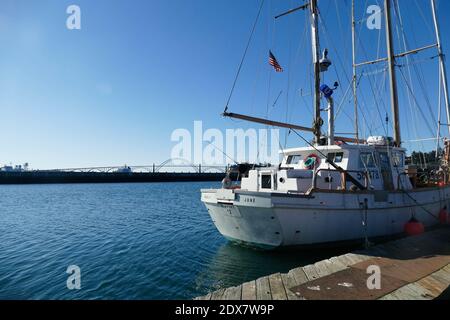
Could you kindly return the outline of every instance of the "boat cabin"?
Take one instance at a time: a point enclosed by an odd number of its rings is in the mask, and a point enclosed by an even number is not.
[[[241,187],[243,190],[263,192],[306,193],[312,190],[350,190],[356,191],[360,188],[350,181],[349,175],[357,181],[366,189],[391,191],[400,189],[405,190],[414,189],[406,172],[405,157],[405,149],[395,147],[387,143],[373,143],[362,145],[344,145],[323,146],[291,149],[282,151],[283,160],[277,168],[260,168],[249,171],[248,176],[242,179]]]

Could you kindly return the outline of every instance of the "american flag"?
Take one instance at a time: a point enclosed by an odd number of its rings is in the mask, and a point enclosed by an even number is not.
[[[271,51],[269,51],[269,64],[274,67],[275,71],[278,72],[283,72],[283,69],[280,65],[275,57]]]

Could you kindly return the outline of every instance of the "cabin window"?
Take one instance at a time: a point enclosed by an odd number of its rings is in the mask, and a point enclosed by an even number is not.
[[[288,156],[287,160],[287,164],[290,165],[294,165],[299,164],[299,161],[300,163],[302,157],[300,156],[302,155],[292,155]]]
[[[380,164],[381,168],[385,169],[389,169],[391,168],[390,159],[388,153],[384,152],[380,152],[379,155],[380,160]]]
[[[327,155],[327,159],[335,163],[342,163],[344,157],[344,153],[330,153]]]
[[[364,169],[367,168],[376,168],[376,164],[372,153],[360,153],[360,168]]]
[[[403,167],[404,165],[404,157],[402,153],[398,153],[398,152],[393,154],[393,161],[394,167]]]
[[[265,174],[261,175],[261,188],[264,189],[270,189],[272,188],[271,183],[271,175],[263,175]]]

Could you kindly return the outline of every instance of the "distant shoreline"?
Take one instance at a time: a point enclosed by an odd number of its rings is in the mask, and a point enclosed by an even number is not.
[[[0,185],[13,184],[53,184],[76,183],[128,183],[163,182],[185,182],[220,181],[225,177],[225,173],[184,173],[180,172],[164,173],[163,172],[157,173],[124,173],[114,172],[110,173],[98,172],[69,172],[47,171],[24,171],[22,172],[0,172]]]

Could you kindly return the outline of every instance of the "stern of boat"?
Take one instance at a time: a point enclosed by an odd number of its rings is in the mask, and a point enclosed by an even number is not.
[[[209,189],[207,190],[201,190],[202,195],[201,200],[205,205],[212,220],[217,229],[224,237],[233,242],[254,247],[265,249],[274,249],[282,246],[283,240],[281,226],[271,206],[270,201],[266,201],[253,197],[243,195],[238,193],[234,190],[224,189]]]

